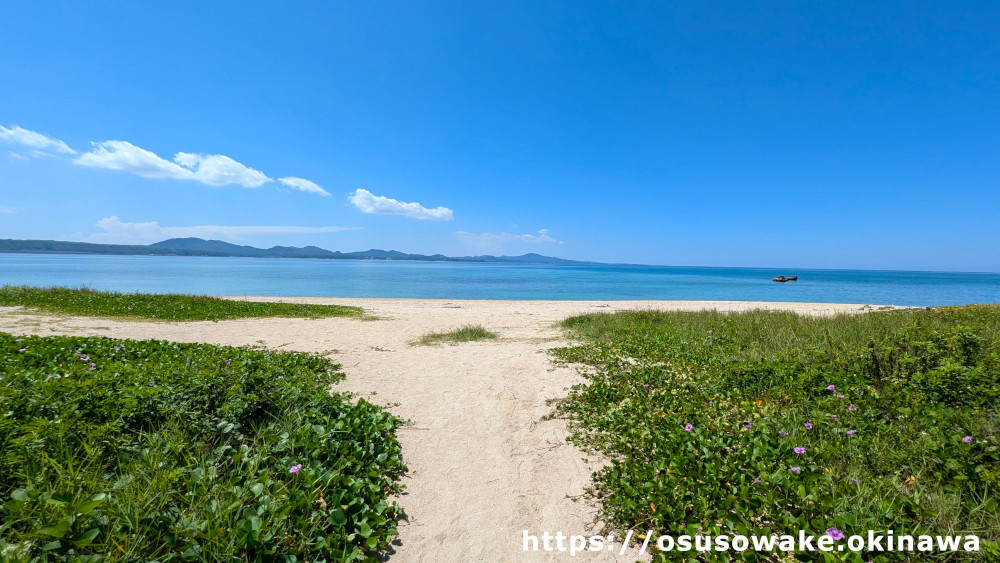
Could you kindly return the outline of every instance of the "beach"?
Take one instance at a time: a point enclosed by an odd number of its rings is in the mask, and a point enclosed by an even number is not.
[[[107,336],[116,338],[155,339],[239,346],[247,345],[321,354],[342,365],[346,379],[335,387],[382,406],[409,422],[398,433],[409,472],[403,477],[406,493],[397,499],[410,519],[401,525],[391,561],[540,561],[565,559],[567,553],[522,552],[522,530],[538,536],[545,531],[587,535],[601,532],[594,524],[597,507],[583,496],[593,471],[602,461],[568,443],[565,421],[543,419],[553,410],[548,401],[565,396],[568,387],[583,381],[573,368],[555,365],[547,351],[570,343],[556,323],[575,314],[647,309],[744,311],[754,309],[786,310],[814,316],[868,310],[862,304],[833,304],[724,301],[513,301],[340,298],[252,298],[256,300],[359,306],[376,319],[333,318],[317,319],[264,318],[216,322],[134,322],[34,313],[12,307],[0,308],[0,330],[14,334]],[[470,324],[480,325],[501,335],[496,341],[418,347],[411,343],[426,333],[451,330]],[[586,560],[635,560],[634,550],[622,558],[608,552],[583,554]]]

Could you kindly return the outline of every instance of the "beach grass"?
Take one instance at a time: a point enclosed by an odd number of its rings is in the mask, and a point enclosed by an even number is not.
[[[499,334],[488,330],[481,325],[474,325],[470,324],[449,332],[433,332],[424,335],[412,343],[415,345],[434,345],[447,343],[454,344],[465,342],[492,340],[499,338]]]
[[[0,333],[0,467],[0,561],[234,561],[373,560],[394,539],[402,511],[389,497],[402,491],[397,478],[406,470],[395,434],[402,421],[368,402],[329,391],[343,376],[334,363],[311,355],[195,344],[71,337],[17,337]]]
[[[823,534],[867,535],[869,530],[899,535],[977,534],[984,553],[920,554],[920,560],[996,560],[1000,549],[1000,305],[981,305],[808,318],[789,312],[633,312],[577,316],[563,323],[580,344],[555,351],[560,360],[581,364],[586,383],[575,387],[554,413],[570,420],[573,442],[607,455],[610,464],[595,473],[593,493],[602,503],[601,519],[613,528],[669,534]],[[830,560],[903,560],[915,554],[869,551],[858,554],[840,553]],[[707,560],[727,560],[731,553],[698,555]]]
[[[216,321],[245,318],[274,317],[306,318],[343,317],[365,318],[362,308],[347,306],[261,302],[242,300],[234,300],[195,295],[125,293],[97,291],[86,288],[38,287],[6,285],[0,288],[0,306],[21,306],[52,313],[120,319],[177,321]]]

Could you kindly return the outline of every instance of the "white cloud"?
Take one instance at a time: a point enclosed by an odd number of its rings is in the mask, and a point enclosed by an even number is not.
[[[377,196],[364,189],[358,189],[347,198],[353,205],[363,212],[369,214],[403,215],[414,219],[440,221],[453,220],[453,210],[443,207],[439,207],[432,209],[427,208],[415,202],[403,202],[383,196]]]
[[[157,221],[141,222],[127,222],[120,220],[116,215],[99,220],[96,225],[103,231],[89,236],[75,236],[91,242],[127,244],[139,244],[155,242],[170,238],[196,237],[201,238],[222,238],[237,239],[257,235],[287,235],[331,233],[358,229],[350,227],[330,226],[313,227],[301,226],[220,226],[212,225],[190,226],[161,226]]]
[[[32,148],[47,151],[54,151],[65,154],[75,154],[77,153],[61,140],[51,138],[43,134],[14,125],[9,128],[0,125],[0,139]]]
[[[183,166],[192,170],[194,175],[194,179],[211,186],[222,186],[232,184],[238,184],[248,188],[254,188],[273,181],[262,172],[246,166],[224,155],[213,155],[186,153],[180,152],[175,155],[174,161]]]
[[[14,208],[6,206],[0,206],[0,215],[5,214],[15,214],[16,212]]]
[[[303,178],[293,177],[278,178],[278,182],[279,182],[293,189],[311,193],[315,193],[324,196],[330,196],[331,194],[315,183]]]
[[[80,156],[74,162],[81,165],[106,169],[126,171],[139,176],[149,178],[167,178],[193,180],[193,172],[177,164],[167,161],[154,153],[131,144],[125,141],[107,141],[102,143],[94,143],[95,148],[91,151]]]
[[[9,151],[8,153],[9,157],[10,157],[17,160],[27,161],[28,159],[27,157],[19,153],[13,151]]]
[[[143,149],[125,141],[112,140],[94,144],[95,148],[91,151],[80,156],[73,162],[86,166],[125,171],[145,178],[165,178],[196,181],[212,186],[223,186],[233,184],[238,184],[248,188],[257,187],[271,181],[264,173],[244,165],[224,155],[210,155],[179,152],[174,156],[174,162],[168,161],[150,151]]]
[[[508,242],[514,241],[532,244],[543,244],[552,243],[563,244],[563,242],[555,239],[549,235],[549,229],[540,229],[537,234],[513,234],[504,232],[498,233],[471,233],[463,231],[459,231],[454,234],[460,238],[469,242],[482,245],[496,245]]]

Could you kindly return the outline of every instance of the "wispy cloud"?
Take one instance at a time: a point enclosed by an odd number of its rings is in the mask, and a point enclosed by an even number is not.
[[[438,207],[433,209],[427,208],[415,202],[403,202],[387,197],[374,195],[370,191],[363,189],[358,189],[347,198],[351,203],[362,212],[369,214],[402,215],[416,219],[438,221],[447,221],[453,219],[453,211],[445,207]]]
[[[16,212],[17,211],[13,208],[8,206],[0,206],[0,215],[5,214],[15,214]]]
[[[146,178],[195,181],[210,186],[239,185],[248,188],[255,188],[274,181],[261,171],[245,165],[225,155],[182,152],[175,153],[172,161],[126,141],[114,140],[92,143],[92,150],[83,154],[78,153],[63,142],[40,133],[14,125],[10,127],[0,126],[0,140],[17,144],[31,149],[27,155],[12,151],[8,153],[11,158],[28,161],[28,156],[35,157],[66,155],[79,155],[72,159],[73,163],[89,167],[122,171]],[[276,180],[295,190],[326,196],[331,195],[316,183],[303,178],[288,176]]]
[[[353,230],[358,228],[335,226],[310,227],[306,226],[232,226],[210,225],[188,226],[161,226],[157,221],[141,222],[125,222],[115,215],[101,219],[96,225],[103,231],[89,235],[76,235],[72,238],[92,242],[126,244],[139,244],[155,242],[170,238],[181,238],[186,237],[240,239],[257,235],[289,235],[330,233]]]
[[[563,244],[563,241],[559,241],[552,237],[548,229],[540,229],[537,234],[513,234],[504,232],[496,233],[471,233],[463,231],[459,231],[455,233],[457,237],[471,243],[483,245],[495,245],[514,241],[532,244]]]
[[[175,155],[173,163],[151,152],[124,141],[111,140],[94,144],[93,150],[78,157],[74,162],[85,166],[124,171],[146,178],[165,178],[196,181],[212,186],[222,186],[236,184],[249,188],[258,187],[271,181],[264,173],[244,165],[224,155],[214,155],[179,152]]]
[[[318,194],[324,196],[330,196],[331,194],[315,183],[306,179],[295,177],[284,177],[282,178],[278,178],[278,182],[295,190]]]
[[[13,125],[11,128],[0,126],[0,139],[9,142],[44,151],[53,151],[64,154],[76,154],[76,151],[72,149],[63,141],[49,137],[41,133]]]

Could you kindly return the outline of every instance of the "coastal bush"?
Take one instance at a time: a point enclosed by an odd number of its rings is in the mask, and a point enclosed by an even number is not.
[[[453,331],[445,332],[434,332],[423,335],[412,344],[421,345],[430,345],[448,342],[453,344],[462,342],[466,342],[488,340],[493,340],[499,338],[499,334],[488,330],[480,325],[466,325]]]
[[[348,306],[261,302],[223,299],[205,296],[172,294],[152,294],[105,292],[82,288],[50,287],[46,288],[5,285],[0,288],[0,306],[21,306],[49,312],[98,317],[176,321],[213,321],[257,317],[284,317],[307,318],[338,317],[362,317],[364,312],[361,308]]]
[[[401,421],[368,402],[330,393],[330,386],[343,377],[327,359],[303,354],[194,344],[70,337],[18,337],[0,334],[0,561],[374,561],[395,535],[402,510],[387,497],[400,491],[397,479],[405,470],[395,432]]]
[[[834,529],[848,536],[876,533],[979,535],[984,553],[833,553],[827,560],[998,560],[1000,533],[1000,306],[970,306],[812,318],[784,312],[633,312],[573,317],[563,324],[582,344],[555,350],[562,361],[583,363],[587,383],[574,388],[555,413],[570,418],[573,442],[606,454],[611,462],[595,474],[593,492],[603,503],[602,519],[608,526],[658,534],[797,534],[799,530],[820,536]],[[765,559],[769,554],[697,553],[703,560]],[[677,553],[657,555],[664,561]]]

